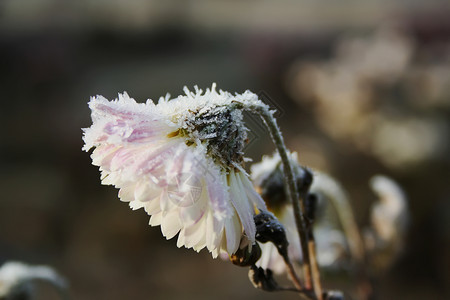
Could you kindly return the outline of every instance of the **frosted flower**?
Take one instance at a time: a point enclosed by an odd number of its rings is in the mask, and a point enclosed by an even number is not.
[[[178,234],[177,247],[184,246],[199,251],[206,247],[215,258],[221,252],[232,254],[237,250],[242,239],[248,239],[251,243],[255,243],[255,225],[253,219],[256,209],[265,209],[264,202],[254,189],[242,165],[245,160],[243,150],[247,135],[247,130],[243,122],[242,106],[248,105],[263,105],[255,94],[248,91],[235,95],[222,91],[216,92],[214,84],[212,89],[207,89],[204,95],[196,86],[194,93],[185,88],[185,94],[171,100],[168,95],[156,104],[149,100],[145,103],[138,103],[126,94],[120,94],[117,100],[109,101],[101,96],[93,97],[89,103],[92,113],[93,126],[84,130],[84,151],[95,148],[91,156],[94,164],[100,167],[102,183],[120,188],[119,198],[128,203],[132,209],[144,208],[150,216],[150,226],[160,226],[164,236],[169,240]]]

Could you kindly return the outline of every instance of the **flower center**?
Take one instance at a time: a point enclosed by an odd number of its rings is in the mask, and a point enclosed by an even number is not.
[[[188,147],[199,142],[206,146],[207,154],[211,156],[215,162],[228,169],[234,166],[242,164],[244,159],[243,154],[243,150],[247,140],[247,129],[244,124],[242,111],[228,107],[220,106],[212,109],[206,112],[193,112],[192,117],[187,119],[183,128],[168,136],[181,135],[185,137]]]

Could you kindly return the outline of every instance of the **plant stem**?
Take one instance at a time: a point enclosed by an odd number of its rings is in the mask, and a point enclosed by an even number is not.
[[[312,230],[310,228],[310,239],[308,242],[309,249],[311,257],[312,277],[314,284],[314,289],[316,296],[319,300],[323,300],[323,292],[320,277],[320,273],[317,260],[316,253],[316,245],[314,237],[312,233]]]
[[[288,256],[286,255],[287,256],[283,256],[283,258],[287,267],[288,273],[296,289],[300,291],[304,290],[303,285],[302,287],[301,281],[297,274],[291,261],[290,261]]]
[[[283,138],[274,118],[267,106],[261,106],[255,106],[249,107],[250,110],[259,114],[262,118],[267,127],[279,154],[283,165],[284,176],[287,187],[287,191],[288,197],[293,205],[294,216],[302,250],[303,260],[303,269],[305,281],[305,288],[310,291],[313,287],[312,283],[311,262],[309,250],[308,246],[307,223],[306,219],[304,215],[305,209],[304,201],[299,195],[292,165],[288,156],[288,152],[285,146]]]

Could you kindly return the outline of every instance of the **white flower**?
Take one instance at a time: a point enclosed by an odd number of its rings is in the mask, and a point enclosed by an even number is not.
[[[279,154],[275,153],[272,157],[264,156],[261,162],[251,166],[251,176],[253,181],[259,190],[267,204],[269,210],[272,211],[285,228],[286,232],[286,236],[289,243],[288,250],[288,254],[291,261],[299,263],[302,259],[302,255],[300,242],[294,216],[292,204],[288,202],[284,189],[283,172],[281,160]],[[316,220],[314,229],[317,248],[317,255],[318,263],[324,267],[331,267],[346,251],[346,242],[344,234],[339,230],[334,229],[322,220]],[[260,245],[262,253],[261,258],[256,264],[264,269],[268,268],[278,274],[286,272],[286,265],[273,244],[269,243],[265,243]],[[303,175],[304,170],[298,162],[297,153],[290,153],[290,157],[295,173],[300,179]],[[311,189],[313,193],[316,189],[318,178],[315,176]]]
[[[399,185],[389,177],[381,175],[376,175],[370,179],[370,185],[372,189],[378,197],[378,201],[374,203],[371,209],[371,228],[365,231],[368,250],[375,252],[385,252],[386,260],[386,267],[390,264],[401,251],[404,245],[404,240],[406,235],[410,220],[407,197]]]
[[[289,243],[288,250],[289,259],[293,262],[299,262],[301,259],[301,254],[300,241],[295,222],[292,205],[288,203],[288,200],[285,194],[281,160],[279,154],[277,152],[272,156],[264,156],[262,161],[251,166],[251,176],[254,183],[258,188],[267,204],[269,211],[273,212],[277,218],[285,228],[286,236]],[[277,248],[271,243],[260,244],[262,253],[261,257],[256,264],[265,269],[269,268],[275,273],[280,274],[286,272],[286,265],[283,259],[278,252]],[[290,157],[294,167],[294,174],[298,171],[297,153],[291,153]]]
[[[15,297],[24,297],[29,296],[31,299],[32,289],[32,283],[37,280],[46,281],[50,283],[57,288],[60,292],[65,293],[67,285],[64,279],[51,268],[47,266],[30,266],[21,262],[12,261],[4,263],[0,269],[0,299],[19,299]]]
[[[85,152],[95,146],[92,156],[93,164],[100,167],[102,184],[110,184],[120,189],[119,196],[122,201],[129,202],[132,209],[144,208],[150,216],[150,225],[154,226],[161,225],[161,231],[168,240],[178,234],[178,247],[184,246],[199,251],[206,247],[215,258],[220,252],[235,253],[243,237],[255,243],[255,225],[253,219],[256,209],[265,209],[264,202],[254,189],[242,165],[245,160],[243,153],[247,130],[243,123],[242,107],[248,104],[262,105],[257,96],[249,91],[235,95],[222,91],[216,92],[214,84],[212,89],[207,89],[204,94],[196,87],[194,93],[185,88],[186,94],[170,100],[168,96],[161,98],[156,106],[150,99],[145,103],[138,103],[126,94],[119,94],[118,100],[110,101],[101,96],[93,97],[89,103],[92,113],[93,126],[84,130]]]

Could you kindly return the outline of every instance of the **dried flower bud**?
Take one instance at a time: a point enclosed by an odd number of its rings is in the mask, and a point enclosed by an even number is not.
[[[262,162],[252,166],[251,170],[252,172],[252,178],[262,197],[265,201],[269,209],[275,213],[282,209],[283,206],[289,203],[286,193],[284,183],[284,175],[283,166],[278,153],[275,153],[272,157],[264,156]],[[296,179],[299,192],[302,195],[306,195],[313,181],[313,173],[307,168],[300,166],[297,160],[297,153],[290,153],[290,159],[294,168],[294,175]]]
[[[276,281],[274,280],[272,271],[269,269],[264,270],[263,268],[252,265],[250,268],[248,275],[250,280],[255,288],[257,288],[261,289],[265,291],[271,291],[269,292],[280,290],[280,288]]]
[[[256,228],[256,234],[255,236],[256,240],[262,243],[271,242],[275,245],[279,253],[285,258],[287,257],[287,248],[289,244],[286,237],[286,233],[284,227],[273,214],[269,212],[262,211],[254,217]]]
[[[261,255],[261,250],[260,246],[256,243],[256,244],[251,245],[251,250],[249,245],[243,248],[239,248],[234,254],[230,256],[230,259],[233,264],[238,266],[245,267],[253,265],[260,259]]]
[[[311,193],[306,197],[305,206],[306,212],[306,216],[311,222],[315,220],[316,214],[317,209],[318,199],[316,194]]]

